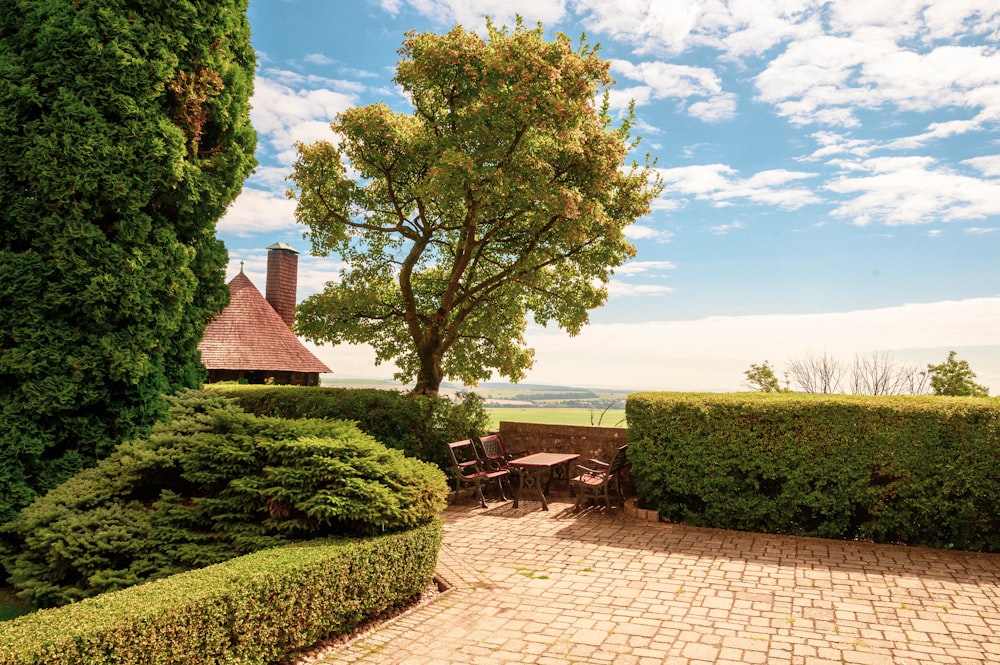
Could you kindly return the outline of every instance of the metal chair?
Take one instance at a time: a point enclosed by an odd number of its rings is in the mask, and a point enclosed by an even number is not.
[[[455,497],[462,488],[470,488],[475,490],[483,508],[487,507],[483,491],[484,486],[492,482],[496,482],[503,500],[507,500],[503,485],[510,475],[510,470],[498,468],[491,469],[486,466],[476,450],[476,446],[472,439],[447,443],[453,464],[452,471],[457,483]]]
[[[508,452],[499,434],[494,433],[480,438],[478,440],[483,461],[487,468],[509,468],[508,463],[510,460],[525,456],[529,453],[525,452]],[[517,473],[515,468],[512,472]]]
[[[580,475],[570,480],[576,491],[577,498],[575,509],[579,508],[584,499],[595,500],[602,499],[609,508],[611,507],[611,494],[612,488],[623,508],[625,504],[624,494],[622,490],[621,477],[627,470],[628,466],[627,453],[628,443],[617,449],[615,455],[610,463],[595,459],[589,461],[594,468],[581,465],[576,466]]]

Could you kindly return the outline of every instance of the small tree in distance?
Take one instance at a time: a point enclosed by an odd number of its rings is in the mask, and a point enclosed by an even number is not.
[[[826,352],[819,356],[809,354],[804,359],[791,361],[789,365],[789,373],[803,392],[810,393],[831,394],[841,392],[841,382],[844,371],[843,365],[834,357]]]
[[[986,387],[974,382],[976,375],[971,369],[967,360],[957,360],[956,351],[951,350],[945,362],[936,365],[927,364],[931,387],[935,395],[982,397],[989,397],[989,392]]]
[[[851,375],[851,389],[853,394],[873,395],[926,394],[928,378],[927,372],[921,371],[915,367],[898,363],[887,352],[874,352],[864,355],[855,354]]]
[[[772,367],[770,366],[769,361],[765,360],[762,364],[751,364],[750,369],[744,372],[745,378],[744,385],[752,390],[762,392],[784,392],[788,389],[782,389]]]
[[[458,27],[445,35],[409,33],[402,46],[395,81],[410,97],[413,113],[396,113],[383,103],[351,109],[339,115],[332,127],[339,140],[301,145],[293,173],[298,220],[308,226],[313,255],[338,254],[345,264],[339,279],[300,305],[296,332],[314,342],[371,344],[378,362],[393,361],[400,369],[395,378],[415,381],[414,394],[435,394],[446,377],[474,385],[496,373],[513,381],[521,379],[535,356],[523,339],[529,311],[537,323],[554,322],[573,336],[589,321],[588,311],[604,304],[612,271],[636,253],[622,231],[648,211],[660,188],[649,165],[624,167],[625,156],[636,145],[630,138],[631,113],[617,128],[611,124],[607,89],[611,84],[609,64],[584,42],[574,49],[565,34],[546,42],[541,25],[529,31],[519,21],[512,33],[488,23],[488,40]],[[604,102],[599,108],[594,97],[604,91]]]

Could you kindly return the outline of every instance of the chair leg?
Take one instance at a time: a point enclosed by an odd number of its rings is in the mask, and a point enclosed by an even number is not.
[[[485,509],[487,506],[482,488],[482,483],[477,479],[475,486],[476,491],[481,503],[481,507]]]

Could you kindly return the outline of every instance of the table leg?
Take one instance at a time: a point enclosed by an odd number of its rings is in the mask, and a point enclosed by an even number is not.
[[[514,508],[518,507],[521,494],[526,489],[533,491],[537,491],[542,505],[542,510],[549,510],[541,477],[542,473],[545,471],[544,467],[522,467],[520,475],[520,483],[514,501]]]

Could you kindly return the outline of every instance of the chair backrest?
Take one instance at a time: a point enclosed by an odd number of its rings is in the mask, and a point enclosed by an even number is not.
[[[490,460],[496,460],[501,459],[506,461],[507,455],[499,435],[494,434],[478,438],[485,459]]]
[[[628,466],[627,451],[629,445],[627,443],[618,448],[607,470],[608,476],[619,472]]]
[[[447,443],[454,466],[461,472],[466,469],[474,470],[480,461],[479,457],[472,439],[469,439]]]

